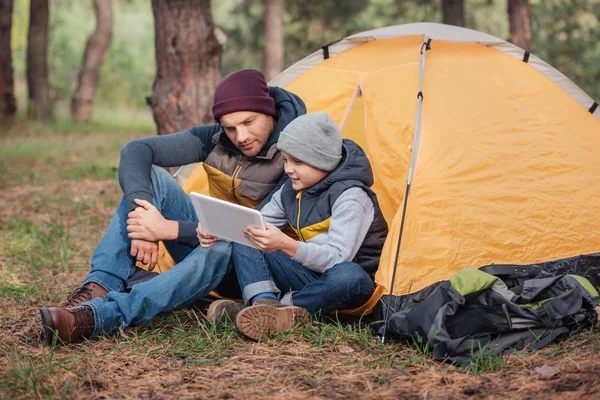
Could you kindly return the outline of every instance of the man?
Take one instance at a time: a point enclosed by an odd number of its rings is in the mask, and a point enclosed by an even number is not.
[[[218,286],[231,270],[231,243],[219,242],[210,248],[201,248],[196,235],[197,217],[189,198],[163,168],[201,161],[208,176],[211,195],[248,206],[257,206],[281,186],[286,177],[283,173],[283,159],[276,145],[281,130],[296,117],[306,112],[305,105],[299,97],[280,88],[268,87],[262,74],[254,70],[242,70],[226,76],[216,88],[212,111],[217,124],[196,127],[178,133],[135,140],[122,147],[119,171],[119,180],[124,194],[105,234],[92,256],[91,270],[80,288],[75,289],[67,298],[63,307],[42,307],[40,311],[46,341],[51,344],[56,331],[61,341],[66,343],[104,334],[113,335],[122,327],[143,325],[159,314],[192,305]],[[150,271],[155,267],[158,256],[158,243],[161,239],[177,265],[158,276],[136,267],[136,260],[148,265]]]

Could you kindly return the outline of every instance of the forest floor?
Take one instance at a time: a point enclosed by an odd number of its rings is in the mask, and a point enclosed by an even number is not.
[[[502,358],[494,357],[474,361],[469,367],[461,368],[435,361],[426,353],[409,344],[397,343],[380,344],[367,328],[353,328],[339,323],[315,320],[259,343],[246,341],[230,323],[215,327],[205,321],[203,309],[191,308],[160,317],[147,326],[123,330],[118,336],[95,339],[72,345],[49,346],[40,342],[39,306],[56,304],[86,276],[91,255],[110,219],[120,197],[120,191],[116,178],[119,149],[125,142],[149,132],[73,133],[62,134],[36,134],[4,135],[0,137],[0,337],[0,398],[17,399],[45,398],[238,399],[268,398],[273,399],[389,399],[470,398],[569,399],[600,398],[600,330],[592,329],[536,352],[519,352]]]

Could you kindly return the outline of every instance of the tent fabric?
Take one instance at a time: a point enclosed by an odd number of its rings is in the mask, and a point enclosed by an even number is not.
[[[310,111],[327,111],[341,128],[343,137],[353,140],[365,149],[372,164],[375,178],[374,190],[390,229],[376,277],[377,291],[366,306],[351,311],[355,314],[370,312],[384,292],[399,296],[417,292],[437,282],[445,281],[464,268],[493,264],[532,264],[599,252],[600,232],[595,221],[600,212],[600,185],[594,185],[600,165],[600,107],[592,112],[594,100],[561,73],[533,55],[506,41],[487,34],[463,28],[431,23],[420,23],[388,27],[360,33],[326,46],[288,68],[268,84],[281,86],[300,96]],[[420,135],[415,135],[418,108],[421,101]],[[410,161],[414,164],[411,185],[407,186]],[[186,190],[197,184],[191,177],[185,183]],[[423,52],[423,45],[431,40],[429,49]],[[392,276],[395,269],[396,277],[392,288]]]
[[[488,34],[465,28],[435,23],[415,23],[381,28],[356,34],[326,46],[328,56],[333,57],[370,41],[411,36],[422,36],[425,42],[429,39],[456,42],[476,43],[492,47],[518,60],[522,60],[525,51],[517,46],[511,43]],[[554,82],[574,98],[588,110],[593,106],[594,100],[561,73],[534,55],[529,55],[529,62],[534,68]],[[323,50],[318,50],[290,67],[268,83],[273,86],[286,86],[303,74],[323,61]],[[600,120],[600,110],[596,109],[594,113],[595,117]]]
[[[364,147],[373,165],[376,181],[374,188],[391,228],[376,278],[377,284],[389,291],[397,255],[397,269],[393,295],[400,295],[415,292],[449,277],[464,268],[496,263],[535,263],[596,252],[600,246],[600,232],[594,224],[600,209],[600,186],[593,185],[600,162],[600,114],[588,112],[594,101],[559,72],[532,55],[523,63],[524,51],[506,41],[463,28],[426,23],[384,28],[352,36],[329,46],[327,60],[319,50],[283,72],[270,83],[283,85],[304,99],[310,111],[325,110],[342,126],[342,134]],[[415,144],[415,128],[420,84],[423,88],[421,139]],[[415,156],[414,178],[410,188],[404,221],[402,215],[410,160]],[[423,82],[420,81],[421,49],[430,38],[430,50],[426,51]],[[397,249],[400,226],[404,229],[399,255]]]

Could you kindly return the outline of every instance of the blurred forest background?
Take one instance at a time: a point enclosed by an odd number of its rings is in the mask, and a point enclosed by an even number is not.
[[[531,33],[525,44],[518,43],[562,72],[598,101],[600,96],[600,0],[466,0],[462,1],[434,0],[307,0],[303,1],[261,0],[197,0],[201,13],[209,14],[202,24],[213,27],[221,52],[216,55],[217,75],[209,79],[215,82],[229,72],[243,68],[262,69],[270,79],[278,72],[330,42],[355,33],[384,26],[424,21],[445,22],[470,28],[508,39],[511,35],[508,8],[511,3],[527,7]],[[158,105],[163,94],[152,92],[157,70],[158,40],[155,45],[155,19],[153,13],[168,13],[178,2],[190,4],[195,1],[107,0],[84,1],[62,0],[0,0],[0,12],[6,22],[7,5],[12,3],[11,49],[17,116],[38,119],[74,120],[80,122],[108,120],[130,125],[153,126],[151,104]],[[44,5],[48,6],[47,50],[48,110],[44,113],[33,112],[27,82],[28,39],[31,18],[42,18]],[[104,26],[112,24],[104,35],[107,46],[104,55],[89,61],[91,69],[100,68],[100,77],[96,92],[92,91],[93,109],[78,116],[71,108],[75,98],[87,40],[96,28],[96,20],[104,17]],[[184,118],[178,123],[159,122],[154,115],[161,133],[184,128],[191,122]],[[174,25],[181,29],[181,15],[172,15],[158,23],[167,31]],[[208,114],[194,117],[193,123],[209,122]],[[268,32],[268,18],[275,19],[275,31]],[[215,87],[213,82],[205,91],[204,96],[211,100],[209,93]],[[183,74],[180,70],[166,64],[165,68],[174,69],[173,74]],[[5,106],[4,115],[14,113]],[[31,28],[43,27],[43,20]],[[187,52],[192,54],[197,50],[191,46]],[[203,60],[191,62],[192,68]],[[276,60],[269,65],[269,57]]]

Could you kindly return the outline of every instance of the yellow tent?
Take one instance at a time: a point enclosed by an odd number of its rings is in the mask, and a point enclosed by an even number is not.
[[[371,302],[355,312],[371,311],[380,296],[390,292],[393,274],[396,269],[392,293],[397,296],[411,293],[450,276],[461,269],[495,263],[531,264],[600,251],[600,186],[597,175],[600,170],[600,111],[593,100],[562,74],[536,57],[501,39],[469,29],[432,23],[419,23],[382,28],[354,35],[324,47],[285,70],[270,83],[298,94],[306,103],[309,111],[324,110],[340,125],[344,136],[357,142],[367,151],[375,173],[375,190],[391,229],[376,277],[378,289]]]

